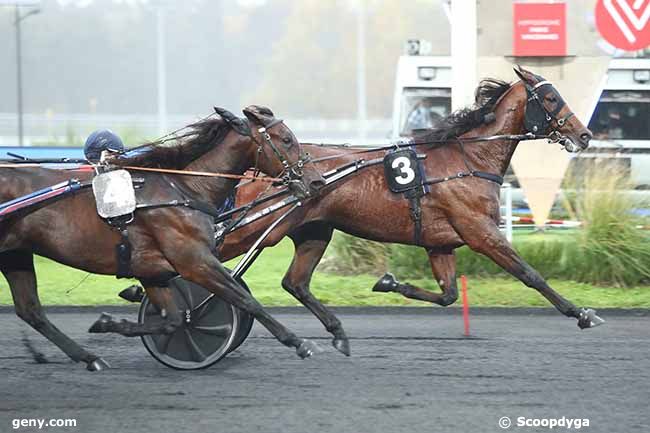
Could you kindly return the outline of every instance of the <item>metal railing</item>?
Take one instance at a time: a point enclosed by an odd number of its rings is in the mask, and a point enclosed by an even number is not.
[[[118,133],[135,136],[139,138],[152,138],[158,136],[158,118],[156,114],[146,115],[141,114],[127,115],[103,114],[54,114],[50,113],[38,114],[24,114],[24,127],[27,145],[35,145],[45,143],[71,144],[82,140],[92,131],[101,128],[110,128]],[[288,118],[284,121],[302,141],[343,142],[348,141],[358,145],[359,125],[356,119]],[[391,119],[368,119],[366,123],[366,135],[368,143],[383,143],[389,140],[391,124]],[[17,145],[17,116],[13,113],[0,113],[0,145]],[[202,116],[188,115],[168,115],[167,120],[167,128],[171,131],[177,129],[201,118]]]

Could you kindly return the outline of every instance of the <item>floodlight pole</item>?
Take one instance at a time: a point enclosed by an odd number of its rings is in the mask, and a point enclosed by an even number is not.
[[[19,4],[15,4],[15,18],[14,22],[15,28],[16,50],[16,71],[17,81],[16,85],[17,91],[17,108],[18,134],[19,146],[23,147],[24,143],[23,109],[23,96],[22,73],[22,45],[21,22],[29,16],[39,13],[41,9],[34,9],[21,16],[20,11]]]
[[[366,86],[366,63],[365,59],[366,53],[366,9],[365,0],[358,0],[357,8],[357,110],[358,132],[358,138],[361,145],[366,144],[367,126],[367,109]]]
[[[163,1],[157,5],[156,12],[156,18],[157,24],[156,28],[157,38],[157,91],[158,113],[158,131],[160,136],[167,134],[167,116],[166,67],[166,41],[165,37],[166,23],[166,5]]]
[[[16,59],[17,89],[17,98],[18,134],[19,146],[24,146],[23,110],[22,74],[22,54],[21,31],[21,19],[18,4],[15,7],[15,25]]]
[[[452,77],[452,110],[472,105],[474,101],[473,93],[477,83],[477,0],[451,0],[450,9]]]

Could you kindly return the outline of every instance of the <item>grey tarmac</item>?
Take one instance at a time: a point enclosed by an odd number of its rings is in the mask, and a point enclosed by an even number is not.
[[[531,310],[473,309],[471,323],[472,337],[464,337],[460,309],[422,308],[349,308],[336,310],[351,338],[352,356],[348,358],[332,349],[329,338],[316,318],[298,308],[269,309],[278,319],[302,336],[314,338],[325,351],[303,361],[291,349],[281,346],[258,324],[242,348],[208,370],[183,372],[166,368],[150,357],[138,339],[85,333],[101,309],[49,308],[49,315],[54,323],[78,341],[106,359],[114,368],[98,373],[87,372],[82,365],[69,362],[62,353],[19,320],[8,307],[0,310],[0,432],[19,431],[130,433],[149,432],[299,433],[312,432],[442,432],[577,431],[618,433],[650,432],[650,314],[646,311],[598,311],[608,323],[595,329],[580,331],[574,322],[549,309]],[[75,418],[78,427],[13,430],[13,418]],[[518,418],[589,419],[589,428],[516,427]],[[22,339],[26,338],[35,349],[44,353],[50,363],[37,365]],[[120,308],[112,312],[120,317],[135,318],[134,308]],[[509,416],[513,425],[505,431],[498,426],[499,418]]]

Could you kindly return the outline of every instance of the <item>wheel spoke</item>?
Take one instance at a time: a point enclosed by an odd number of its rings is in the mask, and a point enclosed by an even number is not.
[[[193,305],[193,300],[191,291],[191,287],[188,282],[187,284],[177,286],[177,289],[180,293],[186,303],[188,309],[192,310],[194,303]]]
[[[206,358],[206,356],[201,349],[196,343],[189,329],[185,328],[184,330],[187,342],[192,354],[193,359],[198,362],[203,362]]]
[[[157,336],[159,338],[154,338],[155,343],[157,348],[160,353],[166,354],[169,346],[169,344],[172,338],[173,334],[161,334]]]
[[[149,315],[160,314],[160,309],[156,304],[152,302],[148,298],[147,303],[148,301],[147,307],[144,314]]]
[[[204,315],[210,311],[214,305],[218,304],[219,300],[215,297],[212,297],[211,299],[207,301],[204,305],[200,307],[200,309],[196,311],[193,315],[195,315],[195,320],[198,321],[202,319]]]
[[[226,337],[232,332],[232,326],[229,324],[223,324],[225,325],[205,326],[194,326],[193,329],[206,334],[211,335],[215,335],[219,336]]]

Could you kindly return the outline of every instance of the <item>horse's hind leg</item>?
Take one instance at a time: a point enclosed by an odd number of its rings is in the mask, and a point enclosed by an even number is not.
[[[447,306],[452,304],[458,299],[458,293],[456,279],[456,267],[455,256],[453,250],[441,250],[427,250],[433,274],[442,291],[442,294],[432,292],[412,285],[407,283],[400,283],[390,274],[384,275],[372,289],[376,292],[394,292],[399,293],[408,298],[418,300],[434,303],[443,306]]]
[[[0,253],[0,270],[8,281],[12,294],[17,315],[58,347],[75,362],[85,361],[88,370],[93,371],[101,370],[108,367],[107,363],[97,356],[85,350],[51,323],[43,311],[38,297],[36,277],[33,262],[33,256],[30,252],[12,251]]]
[[[110,315],[103,313],[97,321],[90,327],[89,332],[94,333],[117,333],[127,337],[131,337],[155,334],[172,334],[182,323],[182,318],[174,300],[171,287],[161,286],[142,281],[149,299],[160,311],[160,317],[156,320],[149,320],[147,323],[143,324],[126,320],[116,321]]]
[[[335,348],[346,355],[350,356],[350,348],[349,341],[339,319],[316,298],[310,291],[310,282],[315,268],[321,259],[331,239],[332,229],[328,227],[315,229],[312,227],[306,231],[302,230],[291,235],[295,245],[295,252],[293,260],[282,281],[283,288],[291,294],[313,313],[323,324],[327,330],[334,336],[332,343]]]

